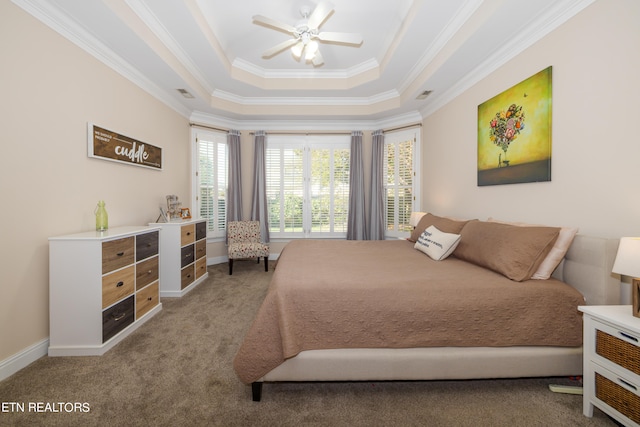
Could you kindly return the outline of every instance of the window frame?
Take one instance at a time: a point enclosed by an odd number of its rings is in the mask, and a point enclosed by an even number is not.
[[[193,149],[192,156],[192,169],[193,173],[192,180],[192,217],[199,219],[207,219],[207,239],[211,241],[224,241],[226,234],[226,213],[227,209],[229,153],[227,139],[227,132],[221,131],[192,128],[191,136]],[[202,172],[200,169],[200,147],[201,141],[207,141],[215,143],[220,147],[224,146],[224,169],[223,173],[224,181],[222,185],[219,181],[220,175],[221,174],[214,172],[213,184],[217,191],[221,191],[220,184],[224,193],[224,212],[222,212],[222,218],[224,222],[224,226],[220,226],[220,219],[215,217],[213,222],[210,217],[201,215],[201,197]],[[215,161],[219,167],[219,160],[216,149]],[[217,214],[221,214],[218,210]]]
[[[287,228],[283,226],[283,216],[280,215],[280,231],[276,231],[270,217],[269,230],[271,240],[287,240],[305,238],[332,239],[346,239],[346,224],[344,231],[335,231],[332,219],[330,226],[333,231],[313,231],[312,220],[312,205],[311,201],[312,195],[312,158],[311,151],[315,149],[345,149],[349,151],[350,158],[351,140],[350,134],[342,135],[267,135],[266,150],[276,148],[281,149],[301,149],[303,153],[302,165],[303,171],[302,184],[302,231],[281,231]],[[267,159],[267,184],[267,194],[269,194],[269,165]],[[335,208],[334,193],[331,193],[330,206]],[[332,165],[330,173],[332,185],[334,181],[334,168]],[[330,215],[333,217],[335,211],[331,210]],[[348,192],[347,194],[347,210],[348,208]],[[344,223],[348,220],[348,213]],[[281,200],[281,204],[285,202]]]
[[[412,162],[412,195],[411,212],[419,210],[420,204],[420,185],[421,181],[420,164],[420,127],[413,128],[384,133],[385,153],[389,146],[397,147],[402,143],[413,139]],[[387,163],[389,159],[385,158],[383,162],[385,174],[383,178],[383,189],[385,196],[385,238],[389,239],[410,237],[411,231],[403,231],[399,229],[400,223],[396,210],[394,217],[394,227],[390,230],[388,226],[388,199],[387,195],[388,185]],[[407,216],[406,223],[401,223],[409,229],[408,218]],[[397,170],[393,173],[396,174]]]

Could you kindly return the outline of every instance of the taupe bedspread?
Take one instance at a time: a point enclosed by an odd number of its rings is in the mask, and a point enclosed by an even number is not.
[[[572,287],[555,279],[514,282],[499,274],[452,257],[442,261],[435,261],[413,248],[413,243],[404,240],[364,241],[301,240],[289,242],[279,259],[267,294],[234,360],[234,367],[239,378],[246,383],[256,381],[285,360],[304,350],[335,348],[396,348],[453,346],[466,347],[489,346],[580,346],[582,342],[582,318],[576,306],[584,304],[583,296]]]

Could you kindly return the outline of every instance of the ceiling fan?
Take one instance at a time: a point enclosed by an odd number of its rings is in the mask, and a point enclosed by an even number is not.
[[[265,51],[262,56],[265,58],[269,58],[290,47],[293,55],[298,60],[304,55],[305,60],[310,62],[315,66],[323,65],[324,61],[319,49],[319,42],[337,43],[357,46],[362,44],[362,35],[355,33],[329,32],[320,32],[319,28],[334,10],[333,4],[322,0],[310,14],[310,7],[302,7],[300,11],[303,19],[293,26],[259,15],[252,16],[254,23],[265,25],[292,35],[293,37]]]

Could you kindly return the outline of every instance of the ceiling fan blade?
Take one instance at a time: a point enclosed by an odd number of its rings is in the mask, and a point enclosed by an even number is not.
[[[298,40],[294,38],[285,41],[265,51],[262,55],[264,58],[268,58],[273,56],[278,53],[297,43],[299,41]]]
[[[362,43],[362,38],[361,34],[355,33],[328,32],[327,32],[320,32],[316,37],[322,41],[333,42],[351,44],[358,45]]]
[[[318,50],[315,55],[313,59],[312,58],[312,63],[314,66],[318,66],[323,64],[324,63],[323,58],[319,50]]]
[[[326,1],[321,1],[316,7],[313,12],[309,17],[307,24],[310,29],[317,29],[326,19],[332,12],[334,8],[332,4]]]
[[[292,34],[296,32],[296,28],[290,25],[279,22],[261,15],[254,15],[252,18],[255,23],[261,24]]]

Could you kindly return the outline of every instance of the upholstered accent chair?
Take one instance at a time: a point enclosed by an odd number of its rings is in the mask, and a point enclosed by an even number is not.
[[[269,245],[260,241],[260,225],[259,221],[230,221],[227,225],[228,253],[229,265],[229,275],[232,275],[233,265],[234,260],[239,259],[257,258],[257,262],[259,265],[260,257],[264,257],[265,268],[265,272],[268,271],[268,267]]]

